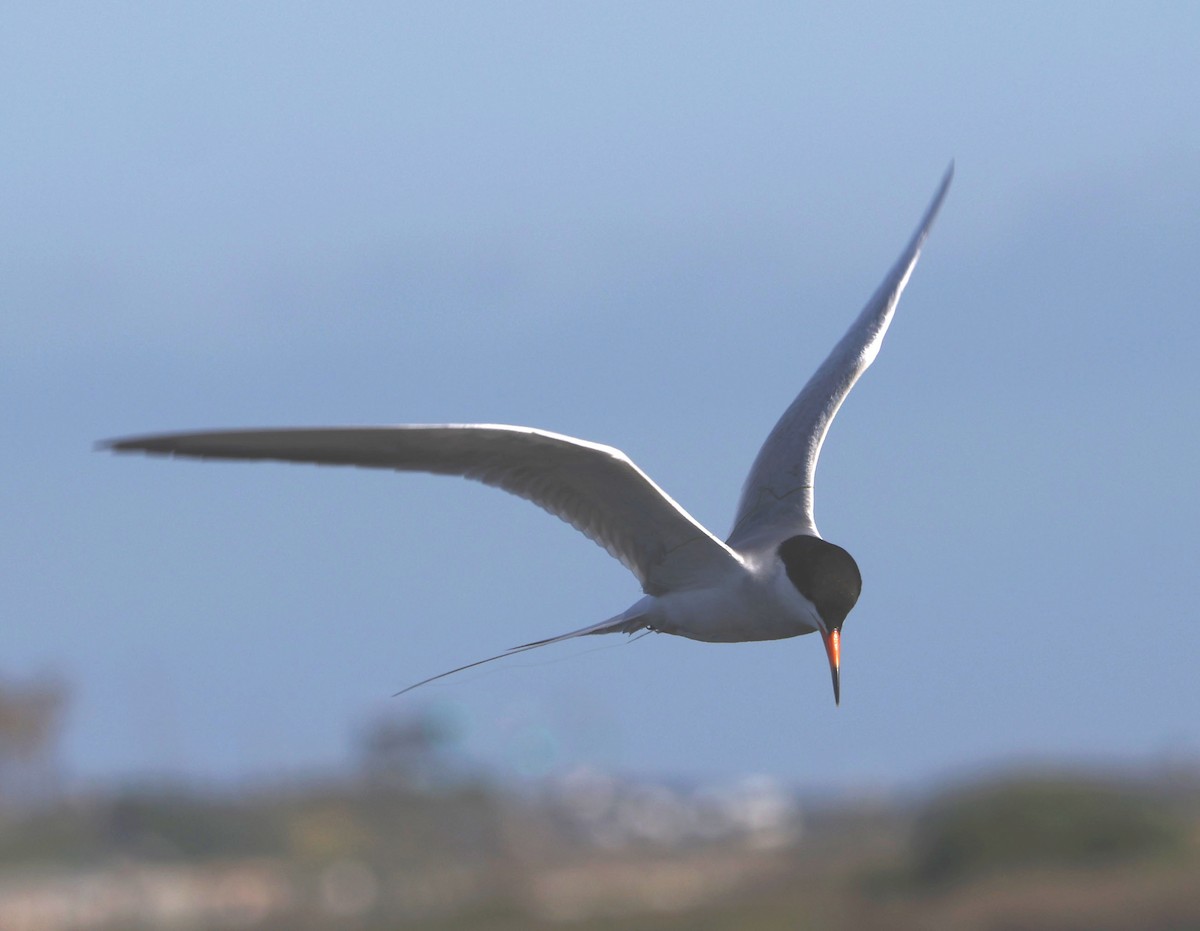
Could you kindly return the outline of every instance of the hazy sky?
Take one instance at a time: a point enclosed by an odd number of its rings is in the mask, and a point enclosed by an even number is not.
[[[887,786],[1034,760],[1149,762],[1200,758],[1199,583],[1200,349],[1200,9],[1194,5],[976,4],[199,4],[23,4],[6,11],[0,37],[0,419],[6,439],[0,498],[0,675],[60,670],[76,687],[64,759],[83,778],[166,772],[218,779],[323,766],[345,757],[351,728],[378,711],[430,708],[459,722],[463,752],[506,777],[595,768],[713,779],[757,771],[805,786]],[[238,426],[467,421],[529,424],[619,446],[699,520],[726,534],[745,472],[769,429],[896,258],[952,157],[958,175],[881,354],[834,424],[818,470],[817,518],[824,535],[854,553],[866,583],[843,636],[843,706],[835,708],[819,639],[727,646],[658,637],[577,642],[474,671],[395,701],[392,691],[440,670],[613,615],[638,597],[637,581],[597,546],[527,503],[460,480],[283,465],[170,462],[96,454],[96,439],[156,430]]]

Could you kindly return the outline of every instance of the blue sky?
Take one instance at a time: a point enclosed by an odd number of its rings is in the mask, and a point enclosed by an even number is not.
[[[816,491],[821,531],[855,554],[865,578],[863,597],[845,625],[842,708],[834,708],[819,640],[716,646],[663,637],[570,644],[475,671],[414,694],[411,705],[455,718],[466,755],[506,776],[555,774],[579,766],[710,779],[758,771],[804,786],[894,786],[1031,761],[1142,763],[1200,757],[1197,582],[1200,238],[1200,12],[1187,4],[1017,6],[988,11],[974,5],[438,4],[239,4],[32,5],[8,12],[0,38],[0,383],[5,449],[0,504],[0,675],[59,669],[76,687],[63,756],[81,778],[170,773],[220,779],[325,766],[344,758],[352,726],[397,705],[390,692],[436,671],[609,616],[638,596],[636,581],[599,548],[529,504],[462,481],[334,469],[153,461],[96,454],[95,439],[154,430],[236,426],[468,421],[529,424],[619,446],[698,519],[724,535],[745,473],[766,433],[896,258],[952,157],[958,175],[878,361],[849,398],[824,447]]]

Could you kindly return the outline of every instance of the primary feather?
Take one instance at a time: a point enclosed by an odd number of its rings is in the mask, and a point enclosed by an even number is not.
[[[819,536],[814,517],[814,487],[817,462],[827,431],[849,391],[876,357],[899,300],[954,176],[952,164],[907,246],[857,318],[772,429],[747,476],[728,544],[737,550],[749,545],[777,544],[790,537],[800,534]]]
[[[618,449],[542,430],[508,425],[396,425],[392,426],[241,430],[163,434],[106,441],[102,446],[116,451],[211,459],[275,460],[328,465],[345,465],[461,476],[494,486],[531,501],[575,527],[627,566],[649,594],[711,581],[740,562],[739,557],[684,510]]]

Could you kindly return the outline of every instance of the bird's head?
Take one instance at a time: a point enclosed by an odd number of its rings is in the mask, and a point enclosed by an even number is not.
[[[844,620],[857,601],[861,591],[861,575],[854,559],[846,550],[815,536],[799,535],[785,540],[777,549],[788,578],[801,595],[813,605],[816,611],[832,674],[835,702],[840,703],[840,636]]]

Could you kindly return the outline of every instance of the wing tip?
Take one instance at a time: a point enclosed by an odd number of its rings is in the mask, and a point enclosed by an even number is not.
[[[923,241],[928,234],[938,214],[955,175],[956,162],[952,158],[943,175],[935,194],[930,203],[925,215],[922,219],[918,232],[918,239]]]
[[[92,448],[94,452],[125,452],[132,451],[133,447],[127,445],[131,442],[131,438],[105,438],[93,442]]]
[[[167,455],[171,454],[172,450],[156,448],[152,443],[153,437],[124,437],[122,438],[108,438],[95,441],[93,447],[93,452],[126,453],[135,453]]]

